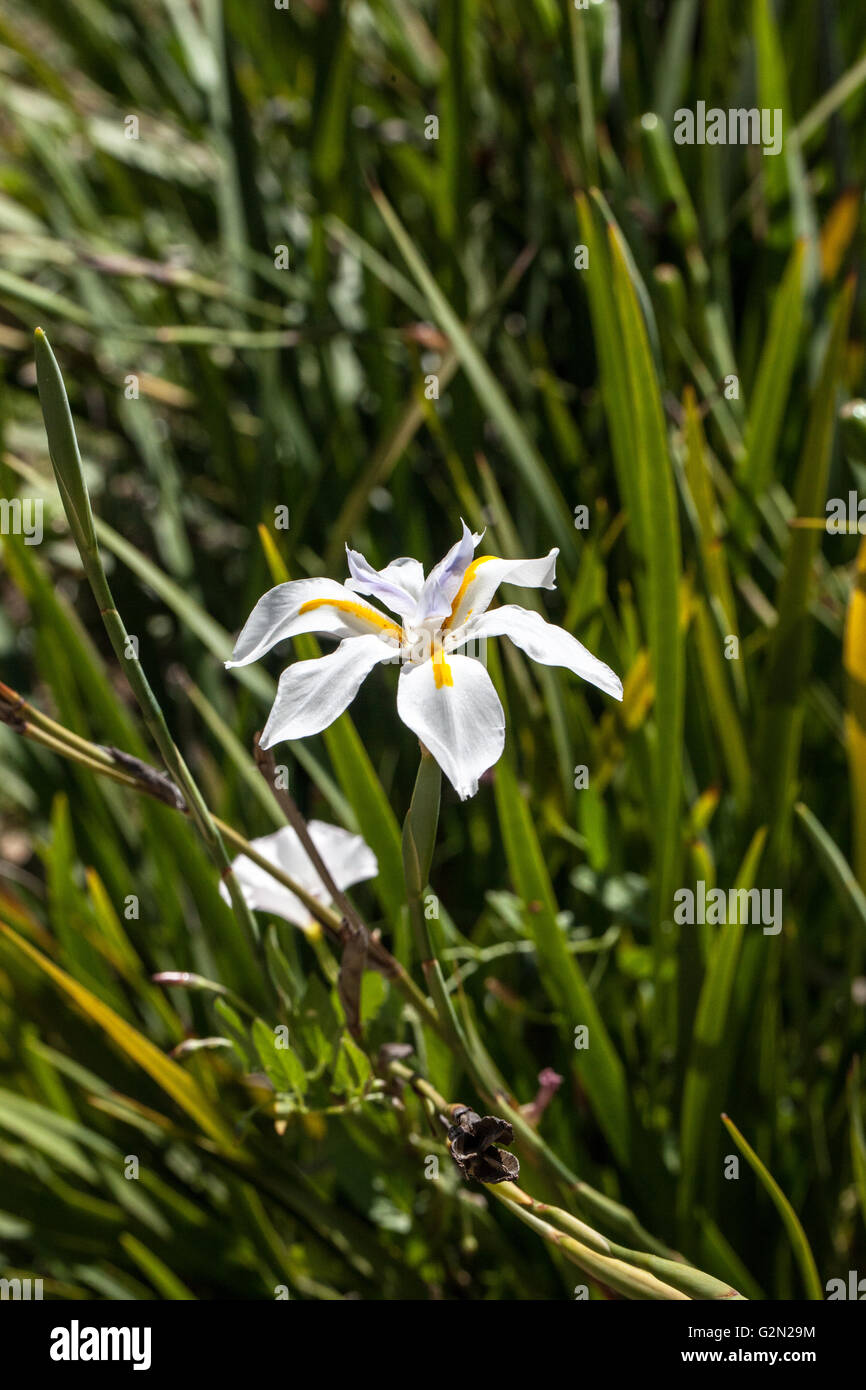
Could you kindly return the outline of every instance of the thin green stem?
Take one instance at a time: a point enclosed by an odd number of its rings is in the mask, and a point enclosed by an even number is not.
[[[421,758],[409,810],[404,822],[402,840],[403,863],[409,913],[416,950],[442,1026],[452,1043],[465,1057],[468,1053],[467,1043],[447,989],[433,939],[425,900],[438,825],[441,788],[441,771],[435,760],[422,745]]]
[[[594,1249],[536,1216],[515,1200],[515,1193],[504,1190],[506,1184],[488,1185],[488,1190],[501,1202],[512,1210],[516,1216],[549,1243],[553,1245],[592,1279],[632,1299],[663,1301],[689,1301],[689,1295],[642,1269],[632,1266],[621,1260],[600,1254]]]
[[[62,375],[46,336],[39,328],[35,334],[37,379],[51,458],[61,496],[86,575],[115,654],[124,671],[148,729],[162,757],[169,774],[180,789],[203,840],[226,885],[235,913],[253,951],[256,955],[259,941],[255,919],[235,879],[225,847],[196,783],[170,733],[165,717],[138,658],[138,640],[129,634],[114,601],[104,568],[96,537],[91,506]]]

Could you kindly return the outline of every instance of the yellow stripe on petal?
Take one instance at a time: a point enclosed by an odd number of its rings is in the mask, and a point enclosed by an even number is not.
[[[371,626],[386,632],[400,639],[401,635],[401,628],[396,624],[374,610],[363,605],[347,600],[325,598],[309,600],[302,604],[299,610],[300,614],[315,610],[322,607],[329,607],[348,613]]]
[[[488,556],[482,556],[472,561],[468,566],[464,574],[462,582],[452,604],[451,612],[442,624],[443,630],[450,628],[454,621],[457,613],[469,587],[475,577],[479,567],[488,561],[500,557]]]
[[[441,689],[444,686],[453,687],[453,678],[451,668],[445,657],[442,645],[436,647],[432,657],[434,678],[437,689]]]

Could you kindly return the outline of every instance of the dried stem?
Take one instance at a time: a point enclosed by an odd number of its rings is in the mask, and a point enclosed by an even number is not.
[[[277,802],[299,839],[306,853],[333,902],[337,905],[347,926],[352,930],[366,934],[367,929],[357,910],[342,889],[337,885],[311,837],[305,821],[290,793],[277,785],[274,760],[272,750],[261,749],[259,733],[254,738],[255,761],[265,781],[272,791]]]
[[[259,769],[298,838],[326,890],[341,912],[340,934],[342,942],[342,953],[337,985],[348,1027],[354,1038],[359,1039],[362,1033],[360,1003],[362,979],[369,947],[369,932],[355,907],[335,881],[312,839],[305,821],[288,790],[277,785],[273,753],[261,747],[259,733],[254,740],[255,759]]]

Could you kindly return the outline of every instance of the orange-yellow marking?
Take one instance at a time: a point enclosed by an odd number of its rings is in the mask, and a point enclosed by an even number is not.
[[[453,622],[468,588],[475,576],[479,567],[491,559],[499,558],[492,556],[482,556],[472,561],[466,569],[459,589],[453,601],[451,611],[442,624],[443,630],[449,628]]]
[[[450,665],[445,658],[444,651],[441,645],[437,645],[432,656],[434,678],[436,686],[439,690],[444,686],[453,686],[453,678]]]
[[[375,611],[349,600],[335,599],[313,599],[302,604],[299,610],[301,614],[323,607],[329,606],[338,610],[350,613],[358,618],[395,636],[399,639],[402,634],[399,626]]]

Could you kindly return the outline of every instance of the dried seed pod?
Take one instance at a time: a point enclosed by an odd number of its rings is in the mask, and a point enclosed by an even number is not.
[[[515,1181],[519,1175],[519,1161],[515,1156],[497,1147],[498,1143],[509,1144],[513,1143],[513,1128],[509,1122],[495,1116],[482,1116],[465,1106],[451,1106],[450,1111],[452,1123],[448,1130],[447,1139],[451,1155],[466,1177],[485,1183]]]

